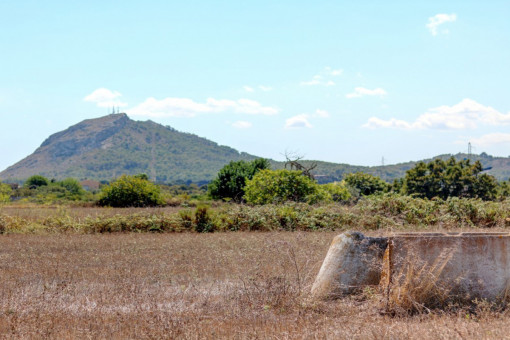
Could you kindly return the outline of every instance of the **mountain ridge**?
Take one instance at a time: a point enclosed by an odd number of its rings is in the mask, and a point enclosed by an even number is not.
[[[73,177],[79,179],[110,180],[123,174],[147,173],[153,181],[168,183],[191,183],[204,184],[213,179],[219,169],[231,161],[252,160],[258,157],[214,142],[190,133],[180,132],[171,127],[162,125],[151,121],[132,121],[124,112],[82,121],[64,130],[51,135],[30,155],[0,172],[0,181],[21,181],[35,174],[41,174],[49,178],[62,179],[66,177]],[[302,160],[304,166],[318,165],[313,171],[319,183],[339,181],[348,173],[361,171],[378,176],[390,182],[396,178],[403,177],[406,171],[420,161],[414,161],[382,166],[361,166],[320,161]],[[491,168],[488,172],[500,180],[507,180],[510,176],[510,158],[490,156],[484,153],[480,155],[469,155],[460,153],[455,155],[444,154],[423,161],[430,161],[437,158],[446,159],[452,156],[459,160],[467,158],[481,161],[484,167]],[[274,168],[284,168],[284,162],[269,160]]]

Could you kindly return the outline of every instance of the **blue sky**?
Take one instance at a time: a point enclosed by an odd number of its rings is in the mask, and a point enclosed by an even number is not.
[[[510,156],[510,19],[510,1],[428,1],[419,3],[406,1],[127,1],[0,1],[0,117],[3,129],[0,138],[0,169],[6,168],[34,151],[48,136],[84,119],[104,116],[114,104],[135,120],[151,120],[260,156],[281,160],[286,151],[299,154],[308,159],[364,165],[379,165],[383,156],[387,164],[421,159],[444,153],[466,152],[468,142],[472,143],[474,152]]]

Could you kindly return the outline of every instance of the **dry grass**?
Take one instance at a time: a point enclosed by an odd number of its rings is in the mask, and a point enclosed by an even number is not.
[[[430,265],[425,261],[420,258],[419,254],[409,254],[407,258],[402,260],[403,262],[399,271],[392,279],[391,285],[385,300],[385,312],[390,314],[403,315],[418,313],[429,312],[433,309],[448,309],[450,303],[455,301],[451,285],[440,280],[441,274],[453,255],[455,249],[446,249]],[[470,301],[465,301],[464,305],[470,304]]]
[[[367,290],[363,295],[327,302],[313,302],[308,299],[308,291],[335,233],[275,233],[238,232],[213,234],[133,234],[81,235],[56,234],[52,235],[0,235],[0,338],[72,338],[105,339],[149,338],[216,339],[220,338],[247,339],[398,339],[418,338],[429,339],[506,338],[510,332],[510,312],[496,312],[490,308],[481,308],[477,314],[462,310],[446,314],[436,313],[402,317],[380,315],[378,294]]]

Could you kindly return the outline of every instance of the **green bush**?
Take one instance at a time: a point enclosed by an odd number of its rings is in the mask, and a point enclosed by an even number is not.
[[[356,189],[362,196],[366,196],[378,193],[387,191],[390,185],[384,181],[379,177],[368,174],[361,172],[351,173],[346,175],[344,181],[350,186]]]
[[[218,173],[216,178],[209,184],[208,189],[210,196],[214,199],[230,199],[237,202],[241,202],[245,193],[244,189],[247,181],[253,178],[253,177],[259,170],[268,169],[270,165],[268,160],[260,158],[250,162],[243,161],[231,162],[223,167]]]
[[[469,159],[457,161],[452,157],[447,161],[437,159],[428,163],[420,162],[413,168],[407,171],[404,180],[402,189],[403,193],[423,198],[430,198],[438,197],[444,200],[451,197],[479,198],[485,200],[490,200],[495,198],[497,193],[497,182],[494,177],[486,174],[481,174],[482,170],[482,164],[478,161],[472,164]]]
[[[207,206],[199,206],[196,208],[195,215],[195,221],[194,219],[195,227],[195,231],[200,232],[213,232],[214,230],[214,224],[211,217]]]
[[[319,185],[320,189],[325,192],[325,199],[326,201],[330,200],[336,202],[340,202],[349,200],[351,198],[351,194],[347,187],[344,184],[344,182],[335,182]]]
[[[40,175],[34,175],[30,177],[25,181],[24,186],[30,188],[35,188],[49,185],[49,180],[46,178]]]
[[[82,193],[83,190],[81,185],[76,179],[72,178],[67,178],[57,183],[59,185],[64,188],[72,194],[78,195]]]
[[[10,186],[8,184],[0,183],[0,203],[5,203],[10,201],[10,198],[12,194],[12,190]]]
[[[301,173],[301,171],[289,170],[260,170],[252,179],[247,182],[245,189],[245,198],[249,203],[256,204],[282,203],[288,201],[314,203],[322,197],[319,191],[318,186],[315,182]]]
[[[123,175],[109,185],[102,187],[101,195],[98,203],[103,206],[120,207],[141,207],[162,205],[164,202],[161,197],[159,187],[149,181],[138,176],[133,176]]]

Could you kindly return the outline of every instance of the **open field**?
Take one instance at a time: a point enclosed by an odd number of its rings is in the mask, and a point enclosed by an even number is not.
[[[379,294],[372,290],[362,295],[329,302],[313,302],[308,299],[308,292],[335,232],[249,232],[204,234],[190,233],[151,234],[123,233],[97,235],[56,234],[48,235],[0,235],[0,338],[173,338],[196,339],[236,338],[283,339],[290,338],[317,339],[403,339],[412,338],[435,339],[503,339],[510,335],[510,311],[493,311],[482,304],[475,311],[466,309],[403,317],[382,316]]]

